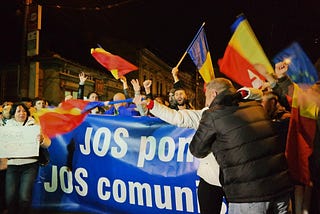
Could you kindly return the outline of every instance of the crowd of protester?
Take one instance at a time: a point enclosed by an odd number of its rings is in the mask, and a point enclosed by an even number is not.
[[[198,129],[190,145],[190,151],[196,157],[201,158],[198,173],[200,180],[198,193],[201,214],[220,213],[223,195],[229,203],[230,207],[229,213],[291,213],[295,214],[320,213],[320,145],[319,104],[320,86],[319,82],[310,87],[301,100],[315,104],[317,122],[316,135],[311,143],[313,152],[309,159],[309,163],[311,175],[311,183],[307,185],[298,182],[291,178],[286,159],[287,135],[291,118],[291,105],[287,98],[293,96],[293,83],[286,74],[288,66],[284,61],[275,65],[275,76],[268,75],[262,66],[256,64],[256,69],[269,81],[263,89],[235,88],[230,80],[223,78],[216,78],[207,84],[205,93],[206,101],[204,109],[195,109],[190,101],[178,76],[179,71],[176,67],[172,69],[172,75],[174,80],[173,87],[168,93],[168,97],[154,96],[151,90],[152,80],[144,80],[142,90],[138,80],[132,79],[131,82],[134,92],[132,103],[127,101],[130,96],[128,92],[129,87],[125,76],[119,77],[123,87],[123,93],[115,93],[112,100],[105,101],[103,105],[90,110],[90,114],[100,114],[134,116],[148,116],[157,117],[176,126]],[[34,157],[22,159],[6,158],[0,158],[0,213],[26,213],[31,206],[32,186],[38,167]],[[37,112],[50,106],[45,98],[38,97],[33,99],[23,99],[16,103],[5,101],[0,107],[0,126],[18,126],[38,124]],[[78,97],[66,96],[64,100],[76,99],[85,99],[89,101],[100,101],[100,95],[94,91],[88,93],[85,98],[84,88],[87,77],[85,73],[79,73]],[[19,173],[29,170],[33,172],[28,175],[29,182],[26,186],[18,185],[18,180],[23,179]],[[50,140],[40,133],[37,137],[41,147],[50,147]],[[71,162],[74,145],[71,141],[68,147],[69,154],[67,166],[72,170]],[[234,142],[230,143],[221,132],[233,132],[237,125],[239,129],[231,136]],[[249,132],[248,127],[254,127],[254,132]],[[270,124],[277,128],[269,129]],[[25,192],[18,194],[19,189]],[[110,105],[110,101],[118,102]],[[246,140],[240,141],[244,135]]]

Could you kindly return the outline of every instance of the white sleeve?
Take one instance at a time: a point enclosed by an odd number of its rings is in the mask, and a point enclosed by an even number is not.
[[[203,110],[180,110],[178,111],[170,108],[155,101],[154,100],[154,105],[150,112],[155,116],[170,124],[186,128],[192,128],[196,129],[198,127],[202,114]]]

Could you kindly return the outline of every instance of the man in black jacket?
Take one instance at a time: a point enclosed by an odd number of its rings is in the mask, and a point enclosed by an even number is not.
[[[205,157],[208,153],[213,152],[221,169],[220,180],[229,203],[229,213],[245,214],[252,213],[287,213],[289,209],[290,193],[292,186],[289,175],[285,155],[281,144],[281,140],[276,132],[271,120],[267,118],[263,108],[257,101],[249,101],[245,102],[238,96],[234,87],[229,79],[221,78],[217,78],[208,83],[206,93],[210,93],[214,95],[212,101],[208,110],[203,113],[198,129],[191,142],[189,148],[192,154],[199,158]]]

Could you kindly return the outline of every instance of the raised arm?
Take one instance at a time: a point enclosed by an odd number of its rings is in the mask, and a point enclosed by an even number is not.
[[[172,71],[172,75],[174,80],[174,87],[175,89],[179,88],[183,88],[182,83],[179,78],[178,75],[178,71],[179,73],[178,67],[173,67],[171,73]]]
[[[174,79],[174,83],[175,83],[179,81],[178,74],[179,71],[177,67],[172,68],[172,71],[171,71],[173,79]]]
[[[278,79],[283,77],[286,76],[287,70],[288,72],[288,66],[289,66],[284,60],[283,62],[279,62],[275,64],[275,73]]]
[[[287,77],[286,73],[288,69],[288,64],[285,62],[280,62],[275,65],[275,76],[273,76],[267,72],[263,65],[257,64],[254,66],[259,73],[267,79],[267,80],[270,84],[270,86],[275,93],[278,94],[280,103],[288,109],[290,109],[290,105],[288,103],[286,95],[292,96],[292,81]]]
[[[87,80],[88,76],[83,72],[82,71],[79,75],[79,85],[78,90],[77,99],[83,99],[84,97],[84,89],[85,81]]]
[[[145,105],[147,104],[143,103],[142,102],[142,97],[140,93],[140,89],[141,89],[139,82],[137,79],[133,79],[132,78],[131,83],[133,87],[135,96],[134,97],[133,101],[136,105],[139,112],[141,116],[144,116],[148,114],[148,110]]]
[[[293,96],[293,83],[289,77],[286,74],[288,70],[288,66],[290,66],[284,60],[283,62],[279,62],[275,64],[275,73],[278,79],[277,83],[277,87],[274,88],[274,89],[277,93],[283,95],[281,96],[287,95],[291,97]]]
[[[145,89],[146,97],[150,99],[154,99],[153,98],[151,91],[152,80],[145,80],[143,83],[143,85]]]
[[[123,91],[126,98],[129,98],[128,89],[129,88],[127,82],[127,80],[125,76],[120,76],[119,78],[123,85]]]

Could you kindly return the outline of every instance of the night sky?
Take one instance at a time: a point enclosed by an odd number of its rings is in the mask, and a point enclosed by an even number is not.
[[[206,22],[205,29],[213,63],[216,67],[218,58],[222,58],[225,49],[231,37],[230,26],[239,14],[243,13],[247,18],[265,52],[270,60],[276,54],[296,40],[314,63],[320,56],[320,0],[299,1],[295,0],[289,1],[285,0],[251,1],[236,0],[232,1],[200,0],[195,1],[183,0],[69,0],[62,1],[54,0],[32,0],[43,6],[42,23],[42,28],[40,32],[40,54],[57,53],[67,59],[89,66],[99,66],[90,54],[90,49],[96,47],[98,43],[104,48],[112,53],[122,56],[134,56],[129,60],[134,62],[134,57],[137,51],[142,48],[147,48],[160,58],[171,66],[175,66],[193,38],[202,23]],[[23,0],[4,0],[2,4],[0,13],[2,26],[1,35],[1,64],[6,64],[19,59],[21,55],[23,8]],[[187,56],[180,67],[188,69],[190,65],[190,60]],[[133,45],[136,49],[125,48]]]

